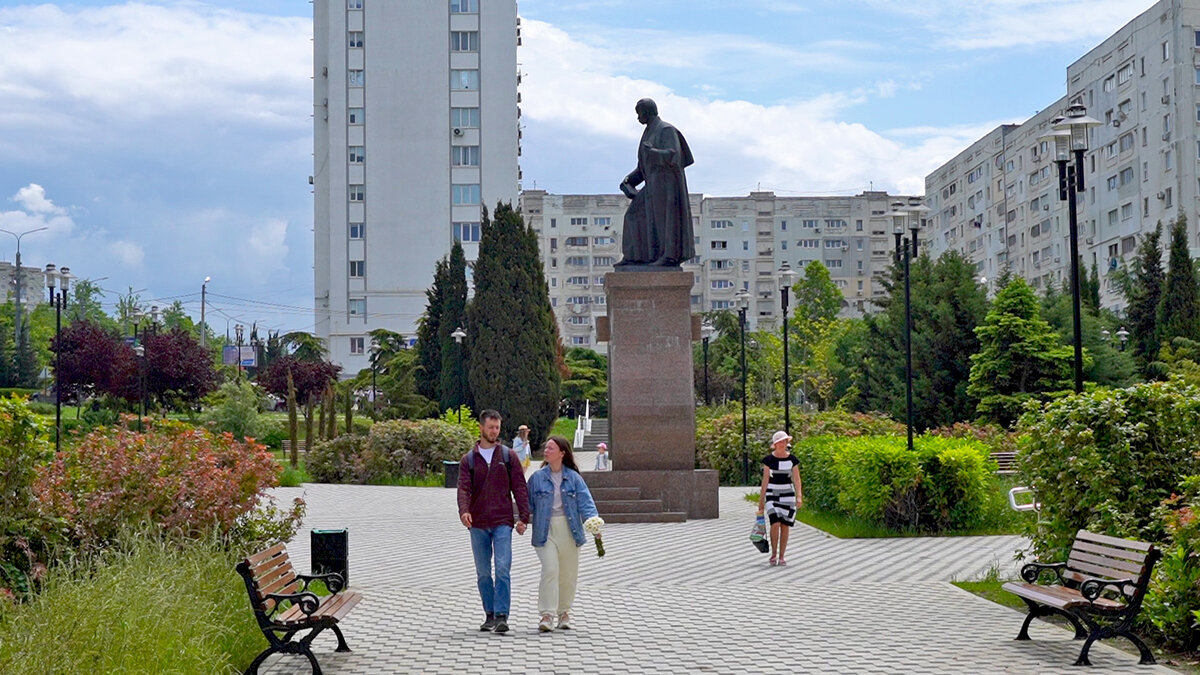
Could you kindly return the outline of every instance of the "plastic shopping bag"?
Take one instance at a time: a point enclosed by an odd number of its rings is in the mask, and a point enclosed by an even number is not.
[[[766,523],[764,514],[757,514],[750,536],[750,542],[761,552],[766,554],[769,550],[769,543],[766,538]]]

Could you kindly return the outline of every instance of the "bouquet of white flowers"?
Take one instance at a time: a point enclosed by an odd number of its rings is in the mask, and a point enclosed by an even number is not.
[[[605,551],[602,540],[602,529],[605,523],[599,516],[588,518],[584,523],[584,527],[587,532],[593,535],[597,550],[597,555],[602,558],[605,554]]]

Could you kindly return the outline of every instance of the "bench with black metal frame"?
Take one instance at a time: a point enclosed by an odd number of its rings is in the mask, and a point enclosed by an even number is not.
[[[288,558],[284,544],[279,544],[251,556],[237,565],[237,570],[244,580],[251,604],[259,625],[271,646],[259,654],[245,671],[245,675],[256,675],[259,667],[267,657],[274,653],[305,655],[311,664],[313,675],[321,675],[322,671],[311,647],[311,642],[326,629],[332,629],[338,640],[337,652],[350,652],[338,624],[362,598],[360,593],[345,590],[342,576],[335,573],[312,575],[297,574]],[[313,580],[322,580],[331,594],[321,598],[307,589]],[[310,632],[297,641],[292,638],[306,629]],[[284,602],[291,603],[287,608],[280,608]]]
[[[1075,665],[1089,665],[1088,652],[1095,641],[1111,637],[1125,637],[1139,649],[1141,664],[1155,664],[1154,657],[1145,643],[1131,631],[1149,586],[1153,567],[1162,555],[1152,544],[1078,530],[1067,562],[1054,563],[1033,562],[1023,566],[1020,573],[1023,581],[1007,582],[1002,588],[1018,596],[1027,604],[1029,610],[1016,640],[1029,640],[1028,627],[1034,618],[1058,614],[1069,620],[1075,630],[1075,639],[1086,639]],[[1045,572],[1053,572],[1055,584],[1040,584],[1039,580]]]

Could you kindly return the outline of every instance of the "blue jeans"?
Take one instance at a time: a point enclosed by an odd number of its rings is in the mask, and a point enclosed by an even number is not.
[[[512,526],[502,525],[489,528],[469,528],[479,591],[485,613],[508,615],[510,607],[511,594],[510,574],[512,558]],[[493,582],[492,569],[493,555],[495,567],[495,578]]]

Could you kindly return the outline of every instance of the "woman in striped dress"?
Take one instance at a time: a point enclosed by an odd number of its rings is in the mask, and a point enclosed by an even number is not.
[[[768,565],[786,565],[785,554],[791,528],[794,524],[796,512],[803,504],[802,488],[797,459],[790,451],[791,438],[783,431],[776,431],[771,442],[772,452],[763,459],[763,473],[758,512],[762,514],[765,510],[770,522],[771,555]]]

